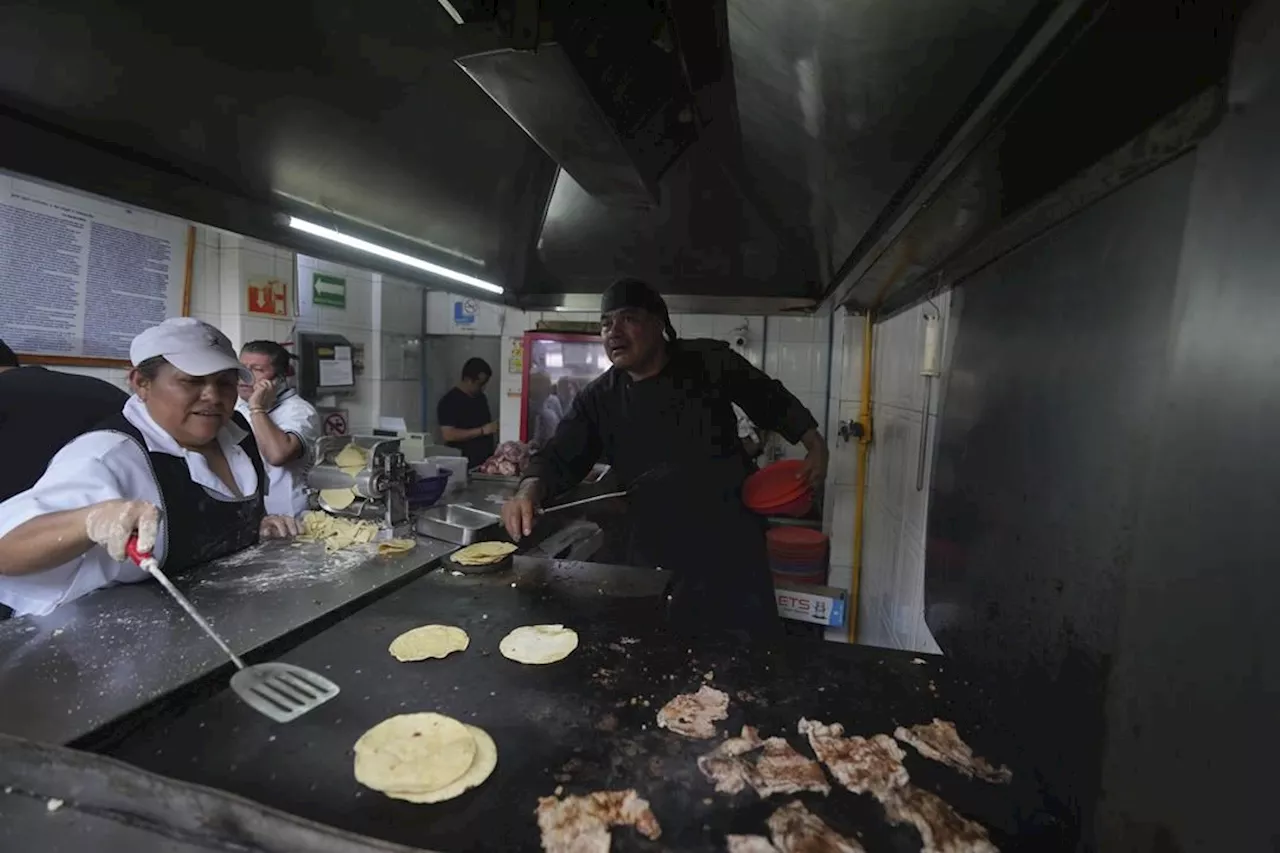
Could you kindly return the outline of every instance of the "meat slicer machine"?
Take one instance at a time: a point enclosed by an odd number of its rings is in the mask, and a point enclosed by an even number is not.
[[[321,436],[312,448],[312,466],[307,473],[307,486],[314,492],[313,501],[322,509],[336,516],[377,522],[385,528],[397,531],[409,525],[409,510],[407,490],[412,480],[412,471],[400,449],[400,439],[375,436]],[[351,443],[365,452],[364,468],[352,473],[337,466],[336,457]],[[353,489],[356,498],[346,507],[331,506],[319,495],[320,490]]]

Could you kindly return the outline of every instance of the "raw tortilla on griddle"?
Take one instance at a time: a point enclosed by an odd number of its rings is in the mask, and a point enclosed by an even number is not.
[[[536,812],[543,850],[549,853],[608,853],[611,843],[610,827],[629,825],[646,838],[656,841],[661,835],[661,828],[647,801],[639,797],[634,789],[614,791],[597,791],[583,796],[551,797],[540,797]]]
[[[949,804],[933,793],[909,784],[895,789],[882,800],[888,819],[893,823],[914,825],[922,839],[921,853],[998,853],[998,848],[990,842],[987,831],[984,827],[958,814]]]
[[[717,734],[715,722],[727,718],[728,695],[704,684],[696,693],[677,695],[662,707],[657,713],[657,725],[687,737],[697,739],[710,739]]]
[[[954,723],[936,718],[930,723],[916,725],[909,728],[898,727],[893,734],[897,739],[911,745],[924,757],[945,764],[970,777],[976,777],[988,782],[1003,784],[1011,781],[1012,773],[1006,765],[996,768],[985,759],[974,754],[970,746],[959,737]]]
[[[902,763],[905,753],[889,735],[878,734],[869,739],[857,736],[844,738],[844,728],[838,723],[829,725],[801,718],[797,730],[807,736],[814,752],[840,784],[854,793],[870,793],[880,800],[892,790],[908,782],[909,776]]]
[[[774,846],[782,853],[865,853],[865,849],[858,841],[839,835],[817,816],[813,814],[798,800],[777,810],[767,821]]]

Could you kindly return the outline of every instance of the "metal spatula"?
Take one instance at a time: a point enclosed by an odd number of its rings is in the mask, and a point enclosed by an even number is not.
[[[160,569],[156,560],[149,554],[138,551],[136,536],[131,536],[126,545],[127,554],[137,565],[152,575],[186,612],[214,641],[231,660],[238,670],[229,681],[233,691],[252,708],[278,722],[288,722],[328,701],[339,693],[339,687],[327,678],[306,669],[280,662],[268,662],[247,666],[231,649]]]
[[[674,467],[669,463],[663,463],[642,473],[632,483],[629,488],[593,496],[573,501],[539,509],[538,514],[545,514],[620,497],[634,496],[637,491],[647,487],[671,473]]]

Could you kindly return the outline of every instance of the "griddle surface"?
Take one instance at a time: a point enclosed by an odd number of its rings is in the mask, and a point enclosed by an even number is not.
[[[324,673],[343,688],[337,699],[287,725],[276,724],[252,711],[227,691],[126,734],[101,751],[160,774],[227,790],[292,813],[370,836],[438,851],[540,850],[534,811],[539,796],[633,787],[650,801],[664,831],[659,842],[647,842],[629,829],[614,830],[614,850],[723,850],[725,833],[765,833],[766,816],[792,797],[778,796],[763,802],[749,790],[731,797],[715,793],[694,763],[716,741],[692,741],[655,727],[656,710],[675,694],[709,683],[731,694],[730,716],[721,729],[735,732],[747,722],[767,736],[781,735],[810,755],[795,726],[800,717],[843,723],[850,734],[891,733],[896,725],[950,718],[979,753],[1015,769],[1011,786],[973,782],[906,749],[911,779],[988,827],[1002,851],[1069,849],[1072,829],[1051,816],[1031,770],[1018,764],[1017,747],[1003,734],[988,700],[938,658],[871,648],[792,639],[772,651],[724,641],[693,643],[669,633],[659,615],[653,576],[567,565],[512,589],[512,574],[459,578],[435,572],[374,603],[284,655],[283,660]],[[431,710],[488,730],[499,748],[498,768],[485,784],[446,804],[418,805],[395,801],[354,782],[351,746],[364,731],[393,714]],[[889,826],[873,799],[834,789],[830,797],[799,795],[811,810],[873,851],[919,851],[915,830]],[[565,662],[526,667],[504,659],[497,650],[500,639],[515,626],[561,622],[578,630],[582,644]],[[409,628],[434,622],[458,625],[471,635],[469,650],[442,660],[400,664],[386,652],[391,639]]]

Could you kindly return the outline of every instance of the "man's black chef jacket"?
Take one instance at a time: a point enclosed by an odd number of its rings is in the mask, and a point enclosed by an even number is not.
[[[107,382],[90,377],[47,370],[37,366],[23,366],[0,372],[0,445],[9,449],[4,466],[0,467],[0,502],[31,488],[44,472],[52,458],[66,443],[93,428],[108,417],[121,411],[129,395]]]
[[[658,375],[638,381],[614,367],[579,393],[550,443],[532,458],[526,476],[540,478],[549,498],[577,484],[601,457],[610,464],[625,487],[647,472],[669,466],[671,471],[629,496],[638,559],[673,570],[677,581],[672,600],[673,617],[682,606],[693,620],[713,620],[719,604],[721,621],[732,627],[751,627],[754,620],[777,620],[761,521],[741,504],[741,485],[749,470],[737,433],[734,402],[760,427],[779,433],[794,444],[817,423],[802,403],[781,384],[760,371],[721,341],[681,340],[669,346],[669,362]]]

